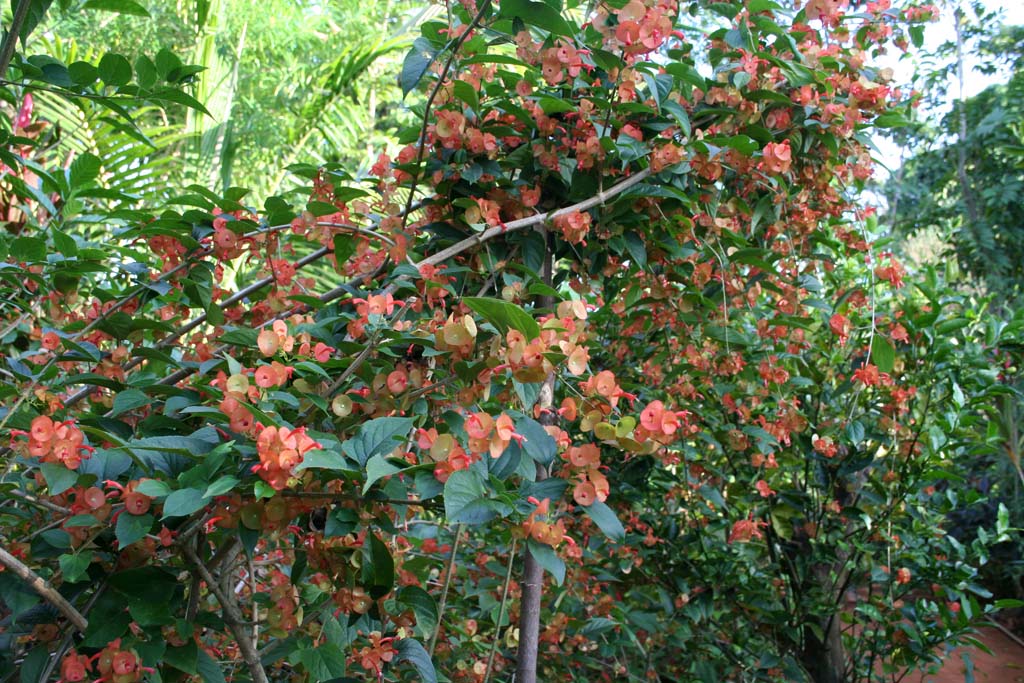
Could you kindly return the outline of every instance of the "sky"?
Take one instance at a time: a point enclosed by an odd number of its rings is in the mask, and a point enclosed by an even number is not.
[[[931,51],[945,42],[955,40],[955,31],[952,10],[947,10],[940,18],[938,22],[926,25],[924,51]],[[1001,81],[999,75],[985,76],[972,68],[978,63],[977,58],[968,52],[965,56],[965,73],[964,96],[968,98]],[[884,166],[877,169],[876,176],[880,179],[888,175],[886,167],[894,170],[900,165],[900,148],[888,140],[879,136],[874,141],[880,153],[875,156]],[[1024,24],[1024,0],[1008,0],[1004,2],[985,0],[984,4],[990,9],[1002,9],[1002,24],[1007,25]],[[915,60],[913,58],[899,60],[899,50],[891,50],[889,55],[879,61],[879,66],[888,66],[894,69],[896,83],[908,83],[913,73]],[[958,83],[954,83],[949,86],[946,106],[941,113],[948,112],[959,93]]]

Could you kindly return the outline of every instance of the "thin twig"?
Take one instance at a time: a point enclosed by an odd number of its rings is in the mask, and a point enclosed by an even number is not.
[[[496,628],[495,636],[488,659],[487,666],[483,683],[488,683],[490,677],[500,638],[501,628],[504,617],[511,579],[514,562],[516,555],[517,538],[513,538],[512,544],[509,556],[506,575]]]
[[[23,492],[17,489],[7,491],[8,494],[19,498],[30,504],[52,512],[64,515],[71,515],[72,511],[66,508],[43,499],[38,498],[29,494]]]
[[[419,139],[417,159],[402,220],[402,229],[404,230],[412,213],[415,191],[421,176],[421,168],[425,154],[427,131],[431,109],[434,102],[448,75],[462,45],[481,21],[484,15],[489,9],[492,0],[484,0],[480,5],[477,13],[465,30],[456,40],[452,47],[451,52],[439,75],[437,80],[428,97],[424,110]]]
[[[12,23],[5,36],[2,46],[0,46],[0,77],[5,76],[8,68],[13,57],[19,35],[26,19],[32,0],[21,0],[17,5],[14,11],[12,19]]]
[[[84,632],[88,626],[88,622],[84,616],[45,580],[17,558],[4,549],[0,547],[0,563],[24,581],[45,600],[62,613],[80,632]]]
[[[448,560],[445,578],[441,596],[438,607],[438,622],[429,645],[429,653],[432,659],[443,623],[444,613],[448,594],[455,568],[455,563],[460,540],[464,526],[461,522],[456,526],[455,537]]]

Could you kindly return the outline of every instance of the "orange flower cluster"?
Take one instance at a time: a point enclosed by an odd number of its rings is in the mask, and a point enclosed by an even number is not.
[[[469,415],[465,422],[465,427],[469,440],[469,448],[472,453],[481,453],[488,452],[492,458],[499,458],[513,439],[521,441],[522,437],[515,433],[513,421],[509,416],[503,413],[496,419],[487,413],[477,412]]]
[[[577,446],[570,446],[562,456],[574,467],[577,468],[577,476],[579,480],[574,489],[573,496],[577,504],[587,507],[593,504],[595,500],[605,502],[610,492],[610,485],[607,478],[600,470],[601,463],[599,446],[595,444],[585,444]]]
[[[537,516],[548,519],[551,500],[546,497],[542,502],[532,497],[527,500],[536,506],[524,522],[523,527],[527,534],[536,541],[556,548],[565,537],[565,528],[563,519],[553,523],[546,521],[538,520]]]
[[[276,490],[284,489],[293,475],[294,468],[302,462],[303,455],[310,450],[323,447],[307,435],[304,427],[293,429],[270,426],[262,430],[257,439],[257,450],[261,462],[251,468],[255,472]]]
[[[556,216],[553,220],[554,227],[561,231],[565,240],[571,244],[579,244],[586,245],[585,238],[590,229],[591,221],[591,217],[589,213],[585,213],[578,211],[573,211]]]
[[[136,683],[141,680],[144,673],[154,670],[142,668],[142,661],[135,650],[127,649],[121,649],[121,639],[119,638],[106,645],[95,657],[96,669],[100,676],[96,680],[105,683]],[[72,666],[77,673],[79,668]]]
[[[298,592],[287,575],[276,569],[271,572],[271,589],[270,593],[271,605],[266,617],[269,635],[284,638],[292,631],[297,628],[302,617],[302,610],[298,606]]]
[[[435,464],[433,474],[438,481],[444,483],[453,472],[466,469],[476,460],[465,451],[452,434],[439,434],[435,428],[419,429],[417,433],[417,444],[421,450],[429,454],[429,459]]]
[[[61,663],[60,672],[61,672],[60,683],[77,683],[87,680],[88,676],[88,672],[92,672],[92,664],[90,660],[87,656],[71,650],[64,657]]]
[[[30,457],[38,458],[45,463],[60,463],[72,470],[76,470],[83,459],[87,459],[94,448],[84,444],[84,434],[71,421],[57,422],[47,416],[38,416],[32,420],[29,433],[19,430],[11,430],[12,442],[11,447]],[[28,436],[27,442],[19,439],[24,436]]]
[[[355,658],[362,668],[379,676],[383,670],[383,666],[394,658],[397,653],[393,645],[394,637],[384,638],[380,632],[375,631],[369,634],[370,645],[356,651]]]

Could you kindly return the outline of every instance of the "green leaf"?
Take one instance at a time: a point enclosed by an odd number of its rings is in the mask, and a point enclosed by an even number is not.
[[[198,648],[195,641],[190,641],[182,647],[171,647],[167,648],[164,654],[163,661],[177,669],[186,673],[194,675],[198,673],[198,661],[199,655]]]
[[[337,471],[349,469],[351,466],[340,453],[317,449],[308,452],[304,454],[302,462],[296,467],[296,471],[302,471],[308,469],[323,469]]]
[[[410,52],[406,55],[399,78],[399,83],[404,97],[416,87],[435,59],[438,52],[432,43],[425,37],[419,37],[414,41]]]
[[[553,437],[546,431],[542,425],[532,418],[522,418],[516,421],[516,432],[524,437],[522,448],[535,462],[544,465],[549,464],[554,458],[557,452],[557,444]]]
[[[45,644],[32,649],[25,658],[20,663],[20,674],[19,679],[21,683],[40,683],[45,667],[50,658],[48,648]]]
[[[461,300],[471,309],[493,325],[504,335],[512,328],[523,333],[527,340],[532,340],[540,336],[540,326],[529,314],[517,305],[498,299],[479,297],[465,297]]]
[[[23,261],[29,263],[46,262],[47,250],[47,245],[45,239],[34,237],[27,237],[23,236],[15,239],[11,244],[9,252],[11,257],[16,261]]]
[[[92,184],[99,176],[102,164],[100,159],[96,155],[89,153],[83,153],[74,159],[69,170],[69,184],[73,195],[78,190]]]
[[[437,675],[433,664],[429,655],[421,643],[413,639],[407,638],[395,642],[395,648],[397,652],[396,662],[408,662],[414,666],[418,673],[422,683],[437,683]]]
[[[115,528],[115,535],[118,541],[119,548],[122,549],[143,538],[148,534],[154,522],[154,518],[151,514],[139,515],[132,515],[123,510],[118,518]]]
[[[175,491],[168,495],[164,503],[164,513],[163,518],[174,517],[182,517],[190,515],[204,507],[209,500],[203,494],[199,489],[193,488],[184,488]]]
[[[78,253],[78,247],[76,241],[71,236],[53,226],[51,232],[56,250],[63,255],[70,258],[75,257]]]
[[[525,24],[537,27],[556,35],[573,35],[577,31],[558,11],[546,3],[529,0],[503,0],[500,7],[499,17],[506,18],[520,18]]]
[[[355,252],[357,245],[356,241],[351,234],[339,233],[333,237],[333,248],[336,261],[338,268],[342,268],[344,265]]]
[[[383,455],[378,454],[371,457],[366,464],[366,480],[361,491],[364,495],[372,486],[376,482],[384,477],[389,476],[402,471],[403,468],[397,466],[388,461]]]
[[[157,498],[169,495],[172,490],[165,482],[154,479],[145,479],[134,488],[138,492],[153,498]]]
[[[425,638],[431,636],[438,624],[438,607],[433,597],[421,587],[409,585],[401,587],[396,593],[396,602],[401,605],[412,609],[416,619],[416,627],[420,635]]]
[[[125,85],[130,82],[132,75],[132,68],[130,62],[122,55],[111,53],[103,54],[98,66],[100,78],[106,85],[116,87]]]
[[[647,261],[647,253],[646,246],[642,237],[635,232],[626,232],[624,236],[626,247],[634,264],[641,269],[645,268]]]
[[[68,469],[64,464],[52,463],[41,463],[40,469],[47,483],[48,488],[50,495],[57,495],[66,491],[73,487],[77,481],[79,476],[77,471]]]
[[[28,37],[32,32],[43,20],[49,7],[52,3],[52,0],[22,0],[30,4],[19,34],[23,47],[26,43]],[[18,4],[12,0],[11,4],[12,12]]]
[[[205,650],[200,648],[198,654],[196,668],[205,683],[227,683],[224,675],[219,665]]]
[[[385,417],[372,420],[361,425],[355,437],[342,443],[342,451],[347,455],[353,458],[361,467],[365,467],[367,462],[372,456],[389,452],[399,445],[395,438],[408,436],[413,426],[414,422],[412,418],[393,417]]]
[[[599,500],[595,500],[591,505],[584,508],[589,517],[593,520],[609,539],[620,543],[625,537],[625,529],[613,510],[603,502]]]
[[[445,513],[449,520],[454,521],[463,510],[472,503],[484,497],[486,493],[484,485],[476,471],[469,469],[454,472],[450,475],[444,486],[444,493]]]
[[[129,15],[145,17],[150,17],[149,13],[144,7],[133,0],[89,0],[83,5],[83,9],[87,9],[107,11]]]
[[[903,113],[892,111],[879,115],[873,122],[875,127],[882,128],[895,128],[908,126],[911,122]]]
[[[226,475],[221,477],[209,485],[203,495],[204,498],[212,498],[216,496],[222,495],[230,491],[240,483],[237,477],[230,475]]]
[[[117,394],[114,398],[110,416],[114,417],[138,408],[151,404],[152,400],[143,392],[137,389],[128,389]]]
[[[171,601],[174,595],[178,584],[176,575],[154,566],[144,566],[118,572],[111,575],[109,581],[111,587],[124,596],[131,598],[145,597],[149,601],[161,603],[167,603]]]
[[[182,105],[207,115],[212,116],[203,104],[190,95],[180,90],[168,87],[151,93],[148,98],[158,100],[167,101]]]
[[[375,599],[381,598],[391,592],[394,585],[395,575],[394,560],[388,548],[375,534],[371,534],[369,546],[364,545],[364,580],[367,584],[369,594]]]
[[[894,369],[895,361],[895,350],[892,344],[887,340],[879,336],[875,336],[872,340],[871,347],[871,352],[872,362],[878,367],[881,372],[890,373]]]
[[[292,657],[293,663],[300,663],[307,673],[306,680],[315,681],[332,682],[340,680],[345,671],[345,657],[340,648],[329,641],[315,648],[298,650]]]
[[[555,553],[554,549],[547,545],[538,543],[531,538],[528,541],[529,552],[540,565],[552,575],[558,585],[561,586],[565,580],[566,568],[564,561]]]
[[[87,571],[93,559],[91,551],[82,551],[77,553],[60,555],[59,563],[63,576],[63,580],[69,583],[75,583],[87,575]]]

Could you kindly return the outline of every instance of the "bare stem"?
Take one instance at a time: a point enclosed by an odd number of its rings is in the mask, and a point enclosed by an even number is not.
[[[450,54],[440,73],[437,81],[431,91],[426,102],[421,126],[415,170],[412,177],[412,181],[402,220],[402,226],[404,230],[411,212],[416,188],[420,179],[422,163],[425,155],[427,131],[431,109],[434,102],[448,75],[462,45],[478,25],[489,8],[492,0],[483,0],[477,13],[467,27],[454,43]]]
[[[458,548],[464,527],[461,523],[456,526],[455,536],[447,563],[446,573],[438,608],[438,622],[429,645],[429,653],[432,659],[434,653],[439,635],[442,628],[445,609],[449,590],[454,572]]]
[[[502,623],[504,618],[511,579],[516,552],[518,539],[513,538],[508,561],[506,574],[496,627],[496,631],[488,659],[487,666],[483,683],[489,683],[494,661],[499,644]]]
[[[32,0],[21,0],[17,4],[12,19],[12,23],[5,35],[3,43],[0,47],[0,77],[4,77],[13,57],[19,35],[28,13]]]
[[[246,633],[246,626],[240,610],[231,593],[224,590],[197,555],[196,551],[189,545],[184,545],[183,551],[201,577],[221,605],[224,614],[226,623],[237,643],[239,650],[252,678],[255,683],[270,683],[260,660],[259,654],[251,639],[251,633]]]
[[[18,559],[4,549],[0,547],[0,563],[24,581],[45,600],[52,605],[66,617],[80,632],[84,632],[88,626],[86,618],[46,581]]]

